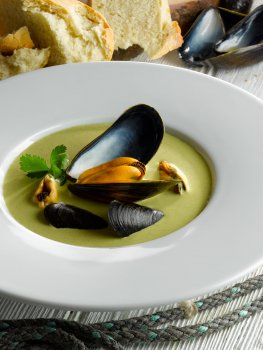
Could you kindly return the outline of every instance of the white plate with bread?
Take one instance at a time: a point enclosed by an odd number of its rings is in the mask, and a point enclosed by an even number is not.
[[[60,308],[86,310],[109,310],[143,308],[148,306],[168,304],[202,295],[233,282],[262,263],[262,230],[263,226],[261,210],[263,161],[262,157],[263,103],[248,93],[227,83],[192,71],[153,64],[114,62],[67,64],[35,71],[7,79],[0,84],[1,115],[4,122],[1,128],[0,164],[1,168],[0,223],[0,294],[28,302],[55,306]],[[162,116],[165,125],[170,131],[175,130],[202,153],[208,159],[213,175],[213,192],[208,204],[201,214],[184,227],[161,238],[144,243],[124,247],[104,248],[81,247],[61,243],[42,237],[18,224],[9,213],[2,193],[3,181],[7,168],[14,158],[38,136],[69,126],[85,123],[112,122],[126,107],[142,103],[153,106]]]

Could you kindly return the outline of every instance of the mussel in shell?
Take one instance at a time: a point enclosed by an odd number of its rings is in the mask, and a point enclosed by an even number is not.
[[[76,179],[86,170],[119,157],[128,157],[135,158],[146,165],[156,152],[163,138],[164,132],[164,128],[162,120],[158,112],[153,108],[145,104],[141,104],[132,107],[127,110],[103,133],[85,147],[76,155],[67,169],[67,174],[71,179]]]
[[[244,17],[233,26],[223,35],[225,28],[221,14],[219,9],[211,7],[203,11],[198,17],[187,34],[184,39],[184,43],[179,50],[179,56],[187,63],[198,66],[211,65],[217,67],[229,67],[252,64],[262,59],[262,51],[263,31],[262,27],[263,19],[263,5],[256,7],[249,15]],[[227,18],[231,17],[231,12]]]
[[[184,42],[179,51],[179,56],[186,62],[192,64],[198,65],[202,65],[202,60],[215,56],[216,54],[214,50],[215,43],[222,39],[224,37],[225,33],[224,25],[218,9],[214,7],[209,7],[202,11],[193,24],[191,28],[184,38]]]
[[[128,202],[135,202],[156,195],[172,186],[174,181],[140,181],[145,173],[145,164],[151,159],[158,149],[164,134],[164,126],[161,118],[158,112],[153,108],[147,105],[141,104],[132,107],[127,110],[102,134],[89,144],[77,154],[67,170],[67,175],[77,181],[68,185],[69,190],[74,194],[81,197],[103,202],[109,202],[115,199],[122,200]]]
[[[88,229],[103,229],[107,227],[108,223],[102,218],[84,209],[71,205],[65,204],[60,202],[58,203],[54,203],[49,205],[45,207],[44,211],[44,215],[50,224],[57,228],[65,228]]]
[[[263,40],[263,4],[254,10],[250,15],[245,17],[233,27],[230,30],[221,41],[218,42],[215,46],[216,52],[223,53],[257,44]]]
[[[214,57],[211,59],[207,59],[205,62],[206,65],[209,65],[214,66],[218,68],[234,68],[238,66],[244,66],[248,64],[253,64],[263,60],[263,43],[259,44],[258,44],[246,47],[236,50],[230,53],[232,54],[227,53]]]
[[[69,190],[74,194],[80,197],[97,201],[105,202],[109,202],[115,199],[126,202],[136,202],[159,194],[175,185],[177,183],[173,180],[167,180],[169,181],[161,180],[141,180],[143,181],[129,182],[103,183],[80,184],[78,183],[68,185]]]
[[[162,211],[152,209],[147,207],[132,203],[131,204],[119,202],[115,200],[110,203],[108,214],[108,218],[111,225],[116,232],[119,237],[126,237],[130,235],[154,224],[163,218],[164,215]]]

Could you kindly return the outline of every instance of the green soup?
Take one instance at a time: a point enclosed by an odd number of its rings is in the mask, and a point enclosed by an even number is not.
[[[175,164],[181,169],[188,179],[190,190],[180,195],[176,194],[170,190],[138,203],[162,211],[165,215],[160,221],[149,227],[124,238],[117,237],[112,228],[100,230],[58,229],[50,225],[46,220],[41,209],[31,200],[40,180],[28,178],[19,168],[19,156],[11,165],[7,172],[4,182],[4,198],[11,215],[21,224],[31,231],[49,239],[73,245],[93,247],[111,247],[132,245],[149,241],[166,235],[177,230],[191,221],[204,209],[210,196],[212,183],[210,169],[203,158],[191,145],[172,135],[165,133],[162,143],[158,151],[147,165],[145,179],[159,179],[158,164],[162,159]],[[103,124],[72,127],[49,135],[37,141],[22,153],[36,154],[48,160],[52,149],[59,144],[63,144],[67,146],[70,160],[86,145],[105,130],[109,125]],[[59,187],[59,201],[89,210],[107,220],[108,205],[80,198],[69,192],[66,185]]]

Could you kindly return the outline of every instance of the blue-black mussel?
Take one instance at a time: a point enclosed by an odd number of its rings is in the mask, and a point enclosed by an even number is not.
[[[100,217],[94,214],[89,211],[72,205],[66,204],[60,202],[58,203],[54,203],[47,205],[44,209],[44,215],[50,224],[57,228],[65,228],[88,229],[105,229],[108,225],[107,221]]]
[[[246,16],[241,15],[239,21],[226,31],[224,21],[221,12],[226,10],[214,7],[210,7],[202,11],[193,24],[185,36],[183,45],[179,50],[179,56],[187,63],[198,66],[209,65],[217,67],[232,67],[251,64],[263,59],[263,4],[254,9],[251,13]],[[231,18],[231,11],[229,15]]]
[[[156,223],[162,219],[164,215],[163,212],[140,205],[132,203],[125,203],[115,200],[110,203],[108,213],[108,218],[111,225],[116,233],[120,237],[126,237],[132,234],[150,226]]]
[[[158,194],[174,185],[174,181],[156,180],[141,180],[145,172],[145,164],[151,159],[158,149],[163,138],[164,128],[162,120],[158,112],[150,106],[141,104],[132,107],[123,113],[107,130],[78,153],[70,165],[67,171],[70,178],[76,179],[76,181],[68,185],[69,190],[74,194],[81,197],[98,201],[109,202],[115,199],[128,202],[135,202]]]
[[[132,107],[126,110],[107,130],[86,146],[76,155],[67,169],[67,173],[70,178],[77,179],[81,173],[87,169],[92,168],[98,165],[119,157],[128,157],[135,158],[139,161],[145,164],[153,157],[159,147],[164,135],[164,126],[161,118],[158,112],[150,106],[144,104],[140,104]]]

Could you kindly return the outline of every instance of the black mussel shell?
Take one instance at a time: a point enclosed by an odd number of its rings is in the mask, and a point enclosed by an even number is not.
[[[263,40],[263,5],[259,6],[247,16],[239,22],[228,31],[226,35],[216,45],[216,51],[220,53],[228,52],[234,50],[252,45],[255,45],[259,43]]]
[[[251,65],[263,60],[263,43],[254,45],[238,49],[212,58],[207,60],[203,61],[204,65],[217,68],[229,69],[237,67],[246,66]]]
[[[185,35],[196,18],[201,12],[204,9],[210,6],[218,7],[221,1],[217,0],[202,0],[194,1],[196,0],[187,1],[169,0],[169,4],[171,13],[172,20],[177,21],[181,29],[182,35]]]
[[[179,50],[179,56],[186,62],[197,66],[202,65],[202,60],[215,56],[216,54],[214,50],[215,44],[224,37],[225,33],[224,25],[218,9],[211,6],[201,12],[186,35],[184,39],[184,43]]]
[[[127,110],[102,134],[90,143],[77,154],[72,161],[67,170],[67,174],[70,178],[77,179],[81,173],[88,169],[122,156],[135,158],[146,165],[156,152],[163,138],[164,128],[162,120],[158,112],[153,108],[145,104],[141,104],[132,107]]]
[[[207,43],[207,36],[204,36],[202,30],[202,26],[198,27],[199,23],[195,23],[195,31],[193,32],[189,31],[190,39],[185,40],[185,55],[180,54],[180,48],[179,55],[189,64],[200,66],[206,66],[226,69],[253,64],[262,60],[263,26],[263,5],[261,5],[248,15],[246,16],[236,12],[227,10],[223,8],[218,8],[218,10],[224,23],[227,27],[231,25],[231,28],[217,43],[216,41]],[[198,47],[202,48],[207,46],[211,48],[211,52],[205,50],[201,50],[202,55],[198,56]],[[202,13],[199,20],[202,24],[203,17]],[[232,26],[233,23],[240,18],[242,19]],[[230,22],[224,22],[228,20]]]
[[[51,225],[57,228],[63,228],[86,229],[102,229],[107,228],[108,224],[105,220],[98,216],[88,211],[78,207],[66,204],[59,202],[61,203],[54,203],[49,205],[45,207],[44,211],[44,215]]]
[[[115,200],[110,203],[108,214],[108,218],[111,225],[116,232],[119,237],[126,237],[130,235],[154,224],[163,218],[164,214],[160,211],[152,209],[147,207],[132,203],[123,203]]]
[[[109,202],[115,199],[122,201],[129,202],[136,202],[147,198],[152,197],[174,186],[175,182],[173,180],[169,181],[161,180],[151,181],[143,180],[143,181],[124,183],[101,183],[85,184],[69,184],[68,187],[71,192],[76,195],[80,197],[103,202]]]
[[[223,7],[237,12],[244,13],[248,13],[252,5],[252,0],[221,0],[219,4],[220,7]]]

